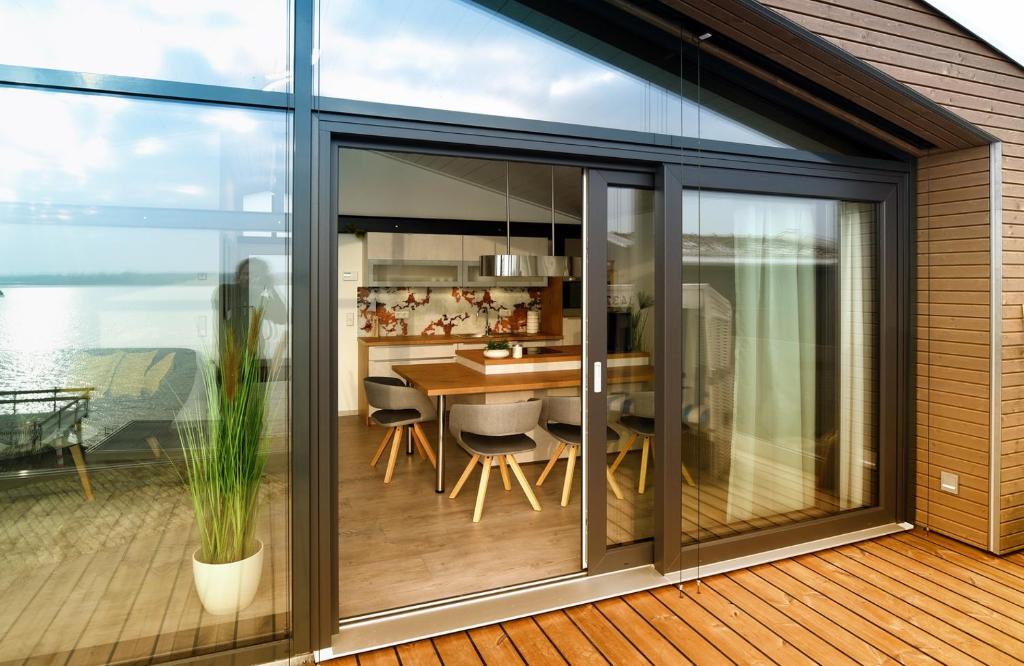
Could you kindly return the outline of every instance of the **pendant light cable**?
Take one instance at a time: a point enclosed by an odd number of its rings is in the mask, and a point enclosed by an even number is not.
[[[506,223],[506,255],[511,255],[510,232],[510,163],[506,159],[505,164],[505,201]]]

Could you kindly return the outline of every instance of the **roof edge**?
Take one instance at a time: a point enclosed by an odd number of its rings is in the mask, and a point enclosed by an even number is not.
[[[733,1],[790,32],[874,79],[879,83],[909,98],[958,125],[979,139],[979,145],[1000,142],[999,138],[970,122],[881,70],[869,64],[819,35],[756,0],[733,0]],[[938,13],[949,20],[945,13]]]

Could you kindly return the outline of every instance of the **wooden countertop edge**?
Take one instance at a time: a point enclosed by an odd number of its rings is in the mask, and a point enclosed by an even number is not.
[[[484,337],[430,336],[389,336],[361,337],[357,338],[359,343],[368,346],[405,346],[436,345],[462,343],[473,344],[482,344],[492,341],[535,341],[558,340],[562,339],[562,335],[546,334],[524,334],[520,335],[507,335]]]
[[[579,372],[574,370],[566,370],[486,375],[472,370],[458,363],[447,363],[443,364],[411,365],[393,365],[392,370],[431,397],[441,396],[509,392],[580,386],[581,380]],[[609,384],[653,380],[655,375],[653,366],[627,366],[608,369],[608,380]],[[434,381],[442,372],[453,370],[458,373],[472,373],[472,377],[454,377],[450,380],[454,385],[424,389],[415,377],[417,371],[426,367],[431,367]],[[412,376],[404,370],[411,369]],[[558,375],[557,379],[549,375]]]

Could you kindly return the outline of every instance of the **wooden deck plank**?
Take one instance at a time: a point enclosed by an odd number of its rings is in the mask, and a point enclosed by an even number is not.
[[[628,639],[591,604],[570,608],[565,611],[569,617],[612,664],[630,664],[651,663]]]
[[[436,652],[432,642],[428,639],[422,640],[397,646],[396,650],[403,666],[440,666],[441,662]]]
[[[973,664],[982,663],[967,654],[951,646],[893,613],[886,607],[872,602],[862,597],[800,563],[792,560],[773,563],[778,568],[798,580],[826,595],[837,603],[852,610],[871,622],[892,634],[902,638],[922,652],[944,663]]]
[[[877,648],[844,627],[840,622],[820,614],[805,602],[792,596],[763,578],[755,569],[732,572],[727,576],[777,610],[783,613],[788,620],[797,622],[839,651],[859,663],[887,663],[892,661]]]
[[[692,583],[684,586],[683,592],[689,599],[698,604],[715,618],[715,620],[732,629],[735,633],[754,645],[775,662],[796,666],[813,666],[815,662],[797,649],[787,641],[768,629],[761,623],[707,585],[699,585]],[[664,603],[678,595],[677,589],[665,587],[651,591]]]
[[[637,608],[620,598],[615,598],[597,602],[594,607],[614,626],[651,662],[658,665],[681,664],[690,663],[674,645],[675,641],[670,641],[661,630],[667,628],[658,619],[659,609],[652,613],[646,613],[642,602]]]
[[[389,647],[358,655],[358,660],[359,666],[401,666],[396,649]]]
[[[490,625],[484,627],[473,629],[468,632],[471,639],[485,664],[523,664],[524,662],[510,639],[500,625]]]
[[[785,594],[799,601],[822,616],[831,620],[868,644],[873,649],[869,655],[874,662],[883,662],[891,658],[903,664],[938,664],[935,659],[922,653],[913,646],[884,629],[874,624],[823,594],[819,589],[810,586],[789,575],[780,568],[770,565],[762,565],[751,570],[758,576]]]
[[[826,551],[817,555],[821,559],[847,572],[855,579],[870,582],[879,588],[887,591],[895,598],[901,599],[918,610],[905,617],[918,617],[922,612],[940,620],[939,635],[953,635],[958,628],[971,637],[966,643],[975,655],[981,658],[981,651],[989,656],[982,658],[989,663],[999,663],[1016,654],[1016,641],[952,606],[943,603],[906,584],[902,580],[885,575],[839,551]],[[981,645],[990,646],[992,650],[980,650]]]
[[[477,666],[483,663],[466,631],[438,637],[432,640],[443,664],[457,666]]]
[[[544,633],[533,618],[526,617],[502,623],[505,632],[512,640],[520,654],[528,664],[546,666],[567,663],[560,653],[558,649]]]
[[[570,619],[562,610],[542,614],[535,617],[537,624],[557,648],[564,659],[570,664],[574,666],[578,664],[607,664],[608,662],[597,648]]]

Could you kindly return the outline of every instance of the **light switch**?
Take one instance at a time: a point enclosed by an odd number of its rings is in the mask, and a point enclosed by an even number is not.
[[[342,281],[358,281],[358,271],[342,271]]]
[[[940,471],[940,490],[954,494],[958,494],[959,475],[946,471]]]
[[[345,326],[354,326],[355,317],[354,313],[349,312],[345,314]]]

